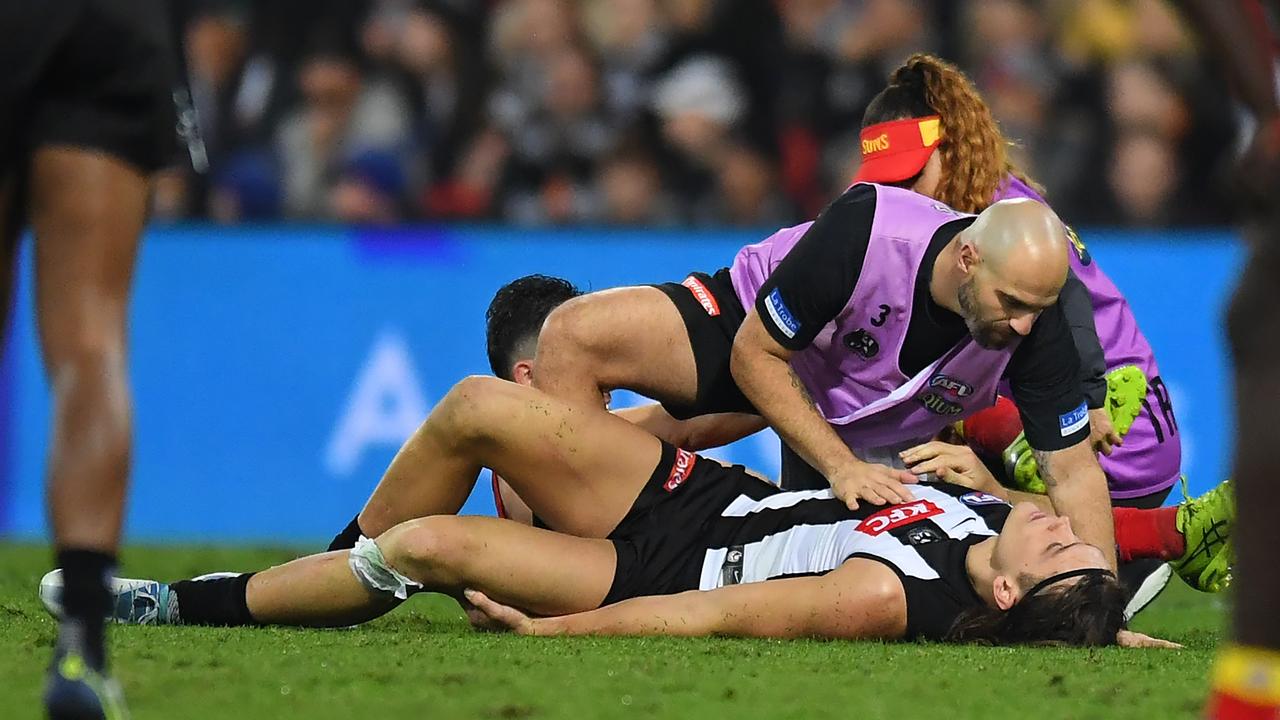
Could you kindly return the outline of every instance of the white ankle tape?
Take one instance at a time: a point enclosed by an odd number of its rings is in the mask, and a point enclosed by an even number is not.
[[[375,542],[367,537],[361,536],[349,554],[349,566],[358,581],[366,587],[374,591],[393,594],[397,599],[405,600],[411,593],[422,589],[423,585],[398,572],[387,563],[382,552]]]

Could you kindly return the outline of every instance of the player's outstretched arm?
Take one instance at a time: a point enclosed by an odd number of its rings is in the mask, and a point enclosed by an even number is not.
[[[1113,570],[1116,566],[1115,538],[1110,499],[1106,478],[1088,439],[1057,451],[1033,451],[1047,489],[1048,496],[1057,512],[1070,518],[1073,528],[1082,540],[1103,550]]]
[[[514,608],[497,603],[480,592],[468,591],[465,598],[498,626],[526,635],[721,636],[780,638],[812,637],[842,639],[901,638],[906,632],[906,594],[895,573],[877,561],[853,558],[825,576],[774,580],[703,591],[690,591],[673,595],[640,597],[586,612],[547,618],[533,618]]]
[[[777,342],[765,328],[758,312],[753,309],[748,314],[734,341],[731,357],[731,371],[743,394],[755,405],[788,445],[828,479],[836,495],[852,508],[857,508],[859,499],[878,505],[908,502],[914,498],[904,484],[915,481],[910,473],[862,461],[854,455],[821,415],[805,387],[789,364],[793,352]]]

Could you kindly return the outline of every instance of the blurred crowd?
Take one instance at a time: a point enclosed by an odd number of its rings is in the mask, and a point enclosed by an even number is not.
[[[775,226],[811,217],[847,185],[857,166],[857,134],[865,105],[881,89],[890,70],[916,50],[933,52],[958,63],[974,79],[1015,147],[1016,161],[1046,187],[1059,214],[1076,224],[1159,227],[1224,223],[1230,203],[1221,190],[1238,119],[1225,87],[1175,10],[1164,0],[271,0],[267,2],[204,0],[187,21],[185,37],[194,97],[212,165],[207,174],[171,171],[156,190],[156,213],[165,219],[207,218],[226,223],[301,220],[383,223],[420,220],[501,221],[518,225]]]

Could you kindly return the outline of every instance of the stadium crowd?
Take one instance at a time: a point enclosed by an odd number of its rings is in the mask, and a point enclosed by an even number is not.
[[[974,78],[1007,134],[1018,141],[1014,159],[1047,187],[1055,207],[1074,224],[1159,227],[1226,223],[1229,204],[1220,189],[1238,119],[1225,87],[1194,44],[1183,21],[1165,0],[278,0],[204,0],[186,21],[185,38],[195,99],[212,166],[202,177],[173,170],[157,186],[156,214],[166,219],[209,218],[227,224],[285,219],[383,223],[418,220],[497,220],[523,226],[573,224],[669,226],[706,225],[776,226],[811,217],[853,177],[861,115],[894,66],[915,50],[932,51],[957,62]]]

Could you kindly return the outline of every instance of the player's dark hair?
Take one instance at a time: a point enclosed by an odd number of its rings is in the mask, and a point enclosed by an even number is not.
[[[512,380],[511,369],[522,353],[530,352],[547,317],[554,309],[566,301],[582,294],[572,283],[560,278],[536,274],[519,278],[503,286],[497,291],[486,312],[486,334],[488,359],[493,374],[502,379]]]
[[[944,173],[936,193],[938,199],[961,212],[979,212],[991,204],[997,190],[1007,174],[1012,174],[1039,191],[1040,187],[1009,161],[1006,150],[1012,143],[1003,135],[990,110],[968,77],[957,67],[935,56],[917,52],[891,73],[888,86],[872,99],[864,114],[863,127],[883,122],[934,115],[940,116],[941,140],[938,150]],[[917,178],[912,178],[901,185],[910,186]]]
[[[984,605],[968,610],[961,614],[948,632],[947,640],[953,642],[995,645],[1043,645],[1098,646],[1115,644],[1117,634],[1124,626],[1123,613],[1127,596],[1115,576],[1108,574],[1084,575],[1075,583],[1061,587],[1054,587],[1025,598],[1006,611]]]

